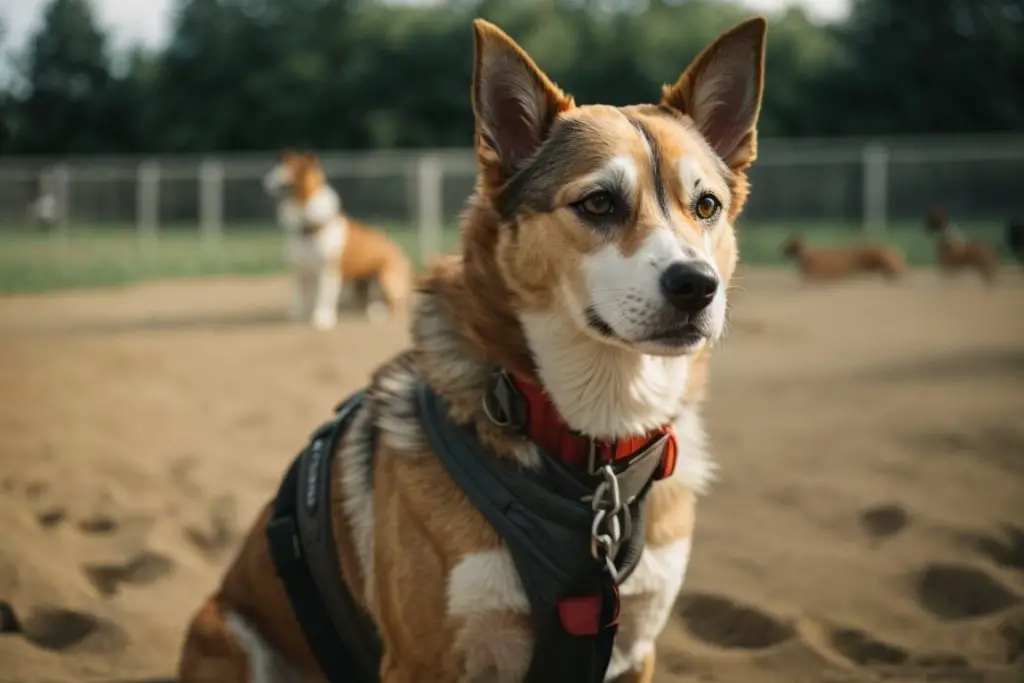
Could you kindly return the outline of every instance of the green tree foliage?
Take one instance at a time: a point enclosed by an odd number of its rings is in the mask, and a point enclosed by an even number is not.
[[[823,74],[820,90],[840,115],[818,122],[823,134],[877,134],[893,132],[948,133],[967,131],[1024,131],[1024,0],[854,0],[850,21],[834,30],[843,51],[838,68]]]
[[[502,25],[579,102],[625,103],[656,100],[662,84],[674,80],[693,56],[720,31],[751,13],[727,0],[465,0],[416,5],[355,0],[177,0],[170,41],[158,54],[136,50],[115,60],[122,68],[112,69],[103,34],[94,23],[88,0],[49,0],[41,30],[31,41],[24,61],[24,92],[3,93],[0,108],[10,135],[0,138],[0,150],[24,153],[127,152],[197,152],[271,149],[288,145],[338,149],[463,146],[470,143],[471,18],[481,15]],[[1006,131],[1024,128],[1024,0],[856,0],[848,22],[824,27],[794,8],[770,18],[766,95],[761,124],[765,136],[794,136]]]
[[[14,125],[14,113],[15,103],[10,93],[6,90],[0,90],[0,150],[6,149],[9,145],[9,141]],[[7,47],[5,41],[7,32],[5,23],[0,19],[0,78],[10,78],[7,68]]]
[[[26,61],[25,78],[29,86],[27,95],[18,105],[20,124],[16,141],[19,149],[28,152],[81,152],[102,151],[107,147],[105,118],[109,111],[109,92],[111,80],[105,36],[96,24],[89,0],[52,0],[44,12],[42,26],[31,41]]]

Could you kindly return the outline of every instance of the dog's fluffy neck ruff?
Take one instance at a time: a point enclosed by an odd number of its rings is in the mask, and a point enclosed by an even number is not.
[[[576,431],[598,439],[611,440],[649,432],[673,421],[680,412],[688,383],[689,358],[685,357],[662,357],[645,355],[595,340],[580,330],[577,323],[564,314],[522,314],[520,318],[528,344],[535,360],[536,376],[567,424]]]
[[[340,200],[337,193],[327,184],[322,184],[307,196],[302,196],[298,193],[289,194],[282,201],[287,218],[284,222],[286,228],[298,232],[304,224],[319,228],[334,223],[338,223],[344,220],[340,210]],[[305,238],[310,236],[300,235]]]

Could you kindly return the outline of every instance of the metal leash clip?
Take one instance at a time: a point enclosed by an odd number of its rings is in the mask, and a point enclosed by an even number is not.
[[[618,571],[614,562],[625,536],[628,536],[629,516],[628,508],[622,502],[618,478],[610,465],[606,465],[598,471],[602,478],[596,489],[591,502],[591,506],[594,513],[591,531],[591,553],[595,560],[604,563],[612,579],[618,584]],[[627,533],[623,534],[625,525]]]

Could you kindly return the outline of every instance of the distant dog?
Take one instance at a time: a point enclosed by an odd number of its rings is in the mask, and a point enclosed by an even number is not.
[[[310,320],[315,327],[322,329],[333,327],[337,319],[337,308],[342,286],[342,280],[339,268],[349,232],[347,222],[341,214],[339,197],[327,184],[318,163],[311,156],[285,151],[280,164],[264,178],[264,188],[278,199],[278,223],[286,232],[285,256],[295,279],[290,315],[293,320]]]
[[[1024,221],[1012,221],[1006,225],[1006,242],[1011,254],[1024,266]]]
[[[949,218],[944,208],[935,206],[925,217],[926,228],[929,233],[936,236],[940,271],[947,276],[962,270],[975,270],[987,284],[993,283],[999,268],[999,258],[995,249],[985,243],[968,240]]]
[[[312,309],[313,323],[318,327],[330,327],[335,323],[337,307],[345,282],[355,286],[357,302],[364,306],[369,317],[373,320],[404,307],[412,287],[412,267],[404,252],[382,232],[371,228],[343,213],[337,193],[328,184],[316,155],[284,151],[281,163],[265,177],[264,185],[268,192],[278,197],[278,221],[289,234],[288,259],[296,273],[296,292],[292,310],[293,318],[304,318]],[[370,284],[376,284],[384,302],[371,300]]]
[[[280,161],[263,177],[263,186],[266,193],[277,200],[277,221],[279,226],[288,233],[289,229],[288,222],[293,214],[291,188],[293,183],[292,174],[292,166],[302,155],[291,149],[282,150]],[[343,287],[340,299],[345,300],[360,308],[365,308],[369,304],[370,288],[373,283],[369,280],[350,280],[350,287]],[[287,252],[292,249],[290,239],[285,247]]]
[[[841,248],[824,249],[809,247],[800,236],[793,236],[783,246],[782,252],[785,256],[795,260],[804,279],[809,280],[822,281],[843,279],[861,273],[881,273],[889,279],[897,279],[905,272],[906,264],[902,255],[896,248],[871,245],[857,245]]]

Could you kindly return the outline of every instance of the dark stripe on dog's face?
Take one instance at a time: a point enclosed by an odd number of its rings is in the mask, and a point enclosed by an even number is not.
[[[603,159],[592,143],[595,132],[592,125],[578,119],[562,119],[555,123],[550,134],[533,159],[514,176],[502,190],[496,202],[496,206],[502,219],[509,220],[524,212],[547,213],[555,210],[557,193],[573,179],[596,169]]]
[[[649,129],[639,120],[633,117],[628,117],[632,124],[644,138],[650,151],[650,158],[654,185],[657,202],[664,216],[669,216],[668,197],[661,170],[661,152],[655,137]]]

